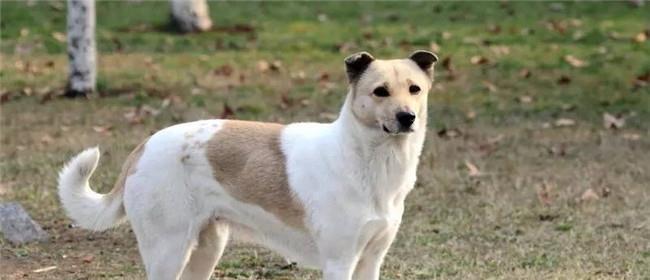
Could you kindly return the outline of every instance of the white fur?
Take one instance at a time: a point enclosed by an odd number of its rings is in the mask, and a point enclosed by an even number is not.
[[[415,183],[418,160],[423,145],[427,118],[417,120],[412,134],[389,135],[380,129],[369,127],[359,122],[352,113],[352,94],[348,94],[338,119],[332,123],[297,123],[288,125],[282,132],[281,145],[286,157],[286,166],[290,188],[305,208],[305,231],[288,226],[275,216],[256,205],[244,203],[231,197],[214,177],[212,167],[205,155],[206,142],[222,128],[223,120],[207,120],[176,125],[159,131],[150,138],[136,167],[137,172],[127,178],[123,196],[123,205],[138,240],[138,245],[150,279],[208,279],[229,237],[251,241],[261,244],[302,265],[323,269],[323,279],[378,279],[381,263],[398,230],[404,209],[404,199]],[[121,197],[107,197],[91,191],[87,182],[95,167],[99,156],[98,149],[90,149],[75,157],[60,174],[60,197],[69,215],[83,227],[102,230],[119,220]],[[415,71],[415,64],[407,61],[388,61]],[[419,116],[426,116],[426,95],[419,102]],[[406,73],[416,80],[426,79],[424,72]],[[425,85],[424,92],[429,90],[430,85]]]
[[[66,212],[79,226],[98,231],[107,229],[123,221],[124,214],[121,196],[111,196],[97,193],[90,189],[89,182],[89,178],[96,168],[100,157],[99,148],[95,147],[84,151],[69,161],[59,174],[59,196]]]

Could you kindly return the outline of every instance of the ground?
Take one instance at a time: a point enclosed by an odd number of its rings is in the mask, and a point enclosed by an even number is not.
[[[637,7],[627,2],[593,3],[353,3],[331,2],[307,3],[210,3],[215,30],[200,34],[178,34],[166,24],[169,11],[166,2],[114,1],[98,2],[99,94],[76,100],[60,98],[66,80],[65,29],[65,1],[2,1],[0,12],[1,60],[0,201],[19,201],[52,237],[48,243],[13,246],[0,237],[0,279],[140,279],[145,277],[132,233],[127,224],[106,232],[94,233],[71,226],[55,196],[57,172],[71,156],[89,146],[99,145],[103,152],[100,166],[90,182],[99,191],[108,192],[126,155],[146,136],[173,123],[216,117],[282,122],[303,121],[329,121],[335,118],[346,91],[343,57],[365,49],[378,57],[405,57],[415,49],[429,49],[439,53],[435,86],[429,97],[430,124],[415,190],[407,197],[403,226],[384,263],[382,279],[649,279],[650,275],[650,51],[648,43],[650,5]],[[229,247],[213,278],[224,279],[319,279],[319,272],[288,267],[282,258],[264,249],[238,243]]]

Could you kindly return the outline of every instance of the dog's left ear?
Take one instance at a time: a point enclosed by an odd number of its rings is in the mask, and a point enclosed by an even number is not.
[[[431,75],[432,65],[438,61],[438,57],[433,53],[428,51],[418,50],[413,53],[409,56],[409,60],[410,59],[416,63],[423,71]]]

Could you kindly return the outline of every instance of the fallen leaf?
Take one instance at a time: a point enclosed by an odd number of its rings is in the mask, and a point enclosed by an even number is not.
[[[625,124],[625,118],[621,117],[617,117],[608,113],[604,113],[603,116],[603,123],[605,128],[610,129],[618,129],[622,128]]]
[[[574,18],[573,18],[569,20],[570,25],[573,27],[581,27],[583,24],[582,20]]]
[[[295,101],[286,94],[288,93],[285,93],[281,94],[281,100],[280,105],[281,109],[287,109],[293,106],[295,102],[293,102]]]
[[[261,72],[265,72],[269,70],[270,68],[270,63],[268,61],[264,60],[261,60],[257,62],[257,69]]]
[[[123,115],[127,120],[128,123],[133,125],[134,124],[138,124],[142,123],[143,119],[142,118],[138,112],[137,109],[135,109],[128,112]],[[98,132],[100,131],[95,130]]]
[[[213,74],[216,76],[223,76],[228,77],[232,75],[234,71],[234,70],[232,66],[228,64],[225,64],[213,70]]]
[[[551,204],[553,200],[553,196],[552,193],[554,189],[554,186],[549,183],[545,182],[542,185],[537,187],[537,195],[538,199],[543,205],[547,206]]]
[[[340,52],[338,53],[342,53],[346,54],[351,52],[352,50],[357,49],[357,45],[355,43],[351,42],[343,42],[345,43],[335,45],[336,49]],[[392,42],[387,42],[385,43],[389,44]],[[385,39],[388,40],[388,38]]]
[[[496,46],[491,46],[490,49],[494,54],[498,56],[502,56],[510,54],[510,49],[508,46],[500,45],[494,45]]]
[[[649,83],[650,85],[650,71],[648,71],[635,77],[633,84],[636,88],[639,88],[647,86]]]
[[[7,91],[5,91],[0,93],[0,104],[2,104],[10,100],[11,96],[11,92]]]
[[[554,123],[555,126],[558,127],[566,127],[575,126],[576,123],[575,120],[567,118],[558,118]]]
[[[523,78],[527,78],[531,77],[532,74],[530,70],[525,68],[519,71],[519,76]]]
[[[457,76],[455,69],[451,63],[451,58],[452,57],[448,56],[443,59],[441,65],[442,63],[443,69],[445,69],[446,70],[448,74],[447,77],[448,80],[454,80]]]
[[[501,32],[501,26],[497,24],[489,24],[488,26],[488,30],[490,33],[497,34]]]
[[[568,26],[567,26],[566,22],[562,21],[558,21],[553,20],[545,22],[545,25],[548,30],[553,31],[558,33],[563,34],[566,32]]]
[[[583,201],[592,201],[600,199],[599,195],[593,190],[594,189],[589,188],[581,195],[580,200]]]
[[[300,70],[301,71],[291,73],[290,75],[292,79],[296,80],[300,82],[303,82],[306,78],[306,73],[304,71]]]
[[[482,85],[491,92],[497,92],[498,89],[497,86],[490,82],[491,81],[484,80],[483,82],[482,80]]]
[[[94,260],[94,256],[92,255],[87,255],[82,258],[82,262],[86,263],[90,263]]]
[[[430,50],[435,53],[438,53],[440,50],[440,46],[435,42],[431,42],[430,45]]]
[[[477,55],[470,58],[470,62],[475,65],[479,65],[486,64],[490,61],[488,59],[482,56]]]
[[[622,134],[622,136],[624,139],[632,141],[636,141],[640,140],[641,137],[640,134],[634,133],[626,133]]]
[[[548,148],[547,149],[547,150],[550,155],[562,157],[566,155],[566,145],[564,144],[560,144],[558,145],[554,145]]]
[[[273,71],[277,72],[277,71],[281,70],[282,66],[282,62],[277,60],[275,61],[273,61],[270,65],[270,70]]]
[[[65,7],[65,2],[48,1],[49,4],[52,9],[58,11],[62,11]]]
[[[448,56],[444,58],[443,57],[442,63],[443,69],[444,69],[451,72],[452,70],[453,72],[453,66],[451,64],[451,58],[452,57]]]
[[[471,110],[469,111],[465,114],[465,115],[468,120],[472,120],[476,118],[476,114],[477,115],[475,111]]]
[[[481,171],[473,164],[467,160],[465,160],[465,166],[466,166],[468,170],[468,174],[470,177],[474,177],[482,175]]]
[[[524,104],[532,103],[533,99],[531,96],[527,96],[523,95],[525,96],[519,96],[517,100],[521,103]]]
[[[608,197],[611,193],[611,189],[607,187],[603,187],[601,192],[601,196],[604,198]]]
[[[579,59],[572,55],[566,55],[564,58],[564,60],[572,66],[578,68],[584,67],[588,65],[585,61]]]
[[[112,126],[110,125],[106,126],[94,126],[92,127],[95,132],[105,134],[111,134]]]
[[[34,273],[40,273],[49,271],[53,270],[57,268],[57,266],[47,266],[49,267],[45,267],[37,269],[32,271]]]
[[[558,84],[563,85],[569,84],[571,82],[571,78],[565,75],[562,75],[557,81]]]
[[[65,34],[60,32],[53,32],[52,35],[53,38],[57,41],[61,43],[62,43],[66,42],[66,38],[67,39]]]
[[[330,74],[327,72],[321,72],[318,76],[317,80],[320,82],[326,82],[330,80]]]
[[[451,129],[443,128],[438,131],[437,130],[437,135],[441,138],[449,139],[454,138],[461,136],[462,136],[462,132],[459,130],[455,128],[449,128]]]
[[[634,36],[634,42],[638,43],[642,43],[646,41],[648,36],[647,35],[645,32],[641,32]]]
[[[222,119],[227,119],[235,115],[235,113],[231,107],[226,103],[224,103],[223,111],[220,116],[219,118]]]
[[[53,142],[54,142],[54,138],[51,136],[47,134],[45,134],[45,135],[41,137],[40,142],[41,140],[41,143],[45,144],[49,144]]]
[[[572,38],[574,41],[578,41],[584,38],[585,36],[585,35],[584,31],[580,30],[577,30],[573,33]]]

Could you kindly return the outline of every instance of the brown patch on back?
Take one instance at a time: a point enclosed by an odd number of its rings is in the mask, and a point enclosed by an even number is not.
[[[206,151],[208,160],[212,166],[214,176],[228,193],[236,199],[243,202],[257,205],[276,216],[285,223],[296,228],[304,229],[304,209],[299,201],[294,196],[289,187],[284,154],[281,149],[280,135],[284,125],[267,123],[229,120],[224,122],[222,128],[209,140]]]
[[[137,171],[136,169],[136,165],[144,151],[144,147],[149,138],[147,138],[134,149],[127,157],[124,164],[123,163],[122,169],[114,186],[112,190],[111,189],[111,194],[120,192],[123,190],[127,177],[133,174]]]

